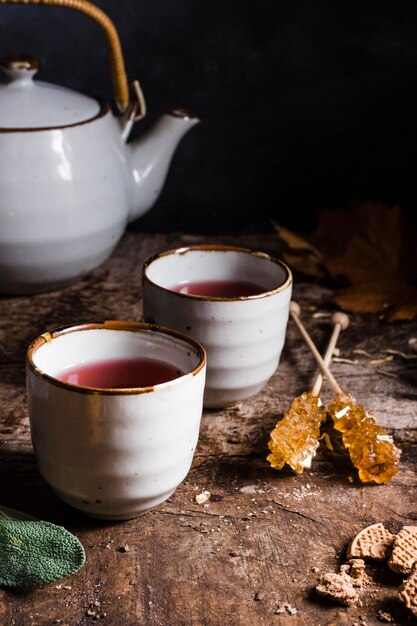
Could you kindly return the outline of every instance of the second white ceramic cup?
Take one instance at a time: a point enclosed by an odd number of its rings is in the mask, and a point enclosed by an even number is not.
[[[207,375],[203,406],[210,408],[219,408],[254,395],[264,387],[277,368],[284,343],[292,289],[292,277],[289,268],[282,262],[266,254],[243,248],[214,246],[196,246],[165,251],[152,257],[145,262],[142,273],[143,291],[143,314],[145,321],[158,323],[178,330],[195,338],[202,343],[207,352]],[[248,281],[262,286],[262,294],[232,298],[192,295],[175,291],[178,283],[218,281]]]

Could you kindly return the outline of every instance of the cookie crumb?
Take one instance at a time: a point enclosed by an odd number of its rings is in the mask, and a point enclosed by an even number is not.
[[[286,612],[286,610],[283,604],[282,603],[278,603],[274,611],[274,614],[278,615]]]
[[[278,603],[276,609],[275,608],[274,614],[282,614],[286,613],[289,615],[294,616],[298,613],[297,609],[290,604],[286,602],[284,603]]]
[[[203,491],[195,496],[195,502],[198,504],[203,504],[207,502],[211,497],[211,493],[207,490],[203,490]]]
[[[316,587],[316,590],[319,595],[329,598],[346,605],[350,605],[356,603],[358,600],[358,595],[351,581],[351,577],[344,573],[340,574],[330,572],[321,576],[319,583]]]
[[[119,546],[116,550],[121,553],[125,553],[130,551],[128,544],[124,544],[123,546]]]
[[[377,614],[377,617],[379,621],[387,623],[393,623],[394,621],[394,619],[390,613],[386,611],[380,610],[379,610]]]
[[[372,583],[372,579],[367,575],[366,570],[366,565],[363,559],[354,558],[349,560],[346,564],[341,566],[340,571],[342,572],[344,567],[349,568],[344,571],[350,576],[352,584],[355,587],[362,588]]]

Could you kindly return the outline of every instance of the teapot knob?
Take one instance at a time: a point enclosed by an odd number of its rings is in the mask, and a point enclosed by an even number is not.
[[[30,57],[0,57],[0,67],[9,80],[9,82],[20,86],[31,84],[34,76],[37,72],[39,68],[39,62],[37,59]]]

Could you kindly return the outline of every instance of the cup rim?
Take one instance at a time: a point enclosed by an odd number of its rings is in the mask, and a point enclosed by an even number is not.
[[[259,300],[276,294],[286,290],[292,283],[293,279],[291,270],[284,262],[264,252],[253,250],[249,248],[234,246],[211,244],[201,244],[169,249],[161,251],[149,257],[142,265],[142,282],[150,284],[154,287],[179,297],[187,298],[196,300],[224,302]],[[285,270],[286,277],[283,283],[276,288],[254,295],[229,297],[211,296],[183,293],[174,291],[157,283],[150,279],[146,272],[152,263],[163,257],[178,254],[185,254],[193,251],[207,251],[234,252],[243,253],[270,261],[280,266]]]
[[[45,332],[32,341],[27,349],[26,356],[26,365],[33,374],[56,386],[75,392],[99,395],[137,395],[151,392],[156,388],[179,380],[189,375],[196,376],[206,365],[207,358],[205,349],[202,344],[193,338],[173,329],[151,323],[131,321],[107,320],[101,322],[91,322],[62,326]],[[149,331],[171,336],[191,345],[196,349],[199,360],[198,365],[192,370],[172,380],[146,387],[119,388],[97,387],[78,385],[61,380],[43,371],[34,363],[33,356],[38,349],[55,338],[75,332],[85,331],[100,329],[116,331],[125,331],[138,332]]]

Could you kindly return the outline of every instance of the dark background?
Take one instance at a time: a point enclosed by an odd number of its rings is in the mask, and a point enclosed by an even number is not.
[[[140,79],[148,105],[148,118],[138,124],[134,134],[139,134],[169,108],[183,106],[200,115],[205,120],[185,137],[175,156],[164,191],[152,210],[132,226],[147,232],[183,231],[208,233],[269,230],[271,217],[290,227],[306,230],[313,226],[316,206],[341,207],[353,199],[374,199],[389,203],[400,202],[412,218],[417,196],[415,169],[417,133],[417,5],[415,1],[323,0],[300,1],[178,0],[99,0],[95,3],[112,18],[120,34],[130,81]],[[29,54],[42,59],[40,78],[113,99],[104,38],[99,27],[85,16],[67,9],[0,5],[0,55]]]

